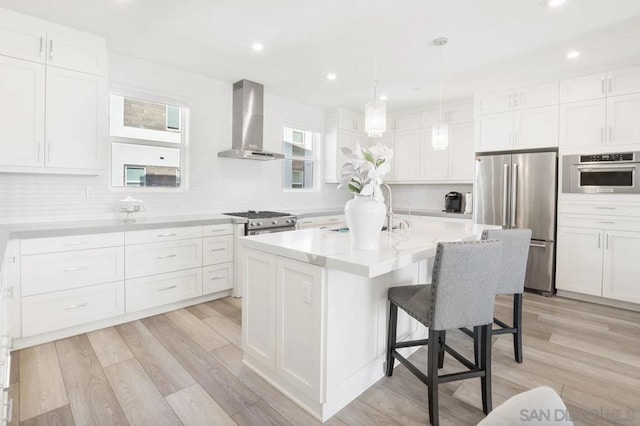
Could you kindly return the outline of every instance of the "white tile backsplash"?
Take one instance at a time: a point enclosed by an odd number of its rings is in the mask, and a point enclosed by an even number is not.
[[[408,200],[412,209],[437,210],[444,210],[445,203],[444,198],[445,194],[451,191],[461,192],[463,194],[473,191],[473,185],[469,184],[439,184],[417,185],[392,185],[394,205],[401,209],[407,208],[405,203],[399,200]]]

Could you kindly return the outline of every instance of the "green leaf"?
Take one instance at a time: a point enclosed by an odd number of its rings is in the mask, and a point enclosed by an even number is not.
[[[377,161],[376,164],[376,168],[385,163],[386,160],[382,159],[381,159]]]
[[[358,193],[360,192],[360,188],[359,188],[352,184],[349,184],[349,190],[352,192]]]
[[[374,164],[375,164],[375,160],[373,156],[369,153],[365,151],[363,151],[363,154],[366,160],[371,163]]]

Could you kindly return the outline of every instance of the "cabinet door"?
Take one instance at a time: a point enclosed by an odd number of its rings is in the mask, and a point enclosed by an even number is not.
[[[476,96],[476,114],[486,114],[502,112],[511,111],[513,107],[513,90],[507,90],[505,91],[499,91],[480,94]]]
[[[393,130],[397,131],[401,131],[414,130],[420,129],[421,125],[420,121],[421,119],[419,112],[414,114],[403,115],[395,117],[394,122]]]
[[[603,145],[605,137],[606,109],[606,99],[598,99],[589,101],[577,102],[560,106],[560,131],[559,144],[560,148],[592,147]]]
[[[46,36],[45,23],[36,19],[4,9],[0,9],[0,54],[13,57],[41,63],[45,63],[45,50]]]
[[[421,179],[421,163],[420,159],[421,155],[421,131],[415,130],[416,131],[398,132],[395,135],[395,151],[394,155],[395,175],[396,181],[416,181]]]
[[[635,67],[631,68],[628,68],[611,72],[608,75],[608,96],[636,93],[640,93],[640,67]]]
[[[463,123],[459,124],[449,125],[449,180],[454,181],[473,181],[474,171],[474,164],[473,127],[473,123]]]
[[[559,227],[557,234],[557,254],[556,277],[556,287],[561,290],[565,290],[597,296],[602,296],[603,250],[603,232],[598,229]]]
[[[560,81],[559,94],[560,103],[576,102],[604,98],[606,95],[606,74],[594,74],[577,78],[564,80]]]
[[[336,171],[336,181],[340,181],[342,167],[348,162],[348,159],[342,151],[342,148],[347,148],[355,150],[356,146],[356,136],[354,132],[345,130],[339,129],[337,133]]]
[[[84,169],[100,169],[99,158],[101,147],[105,144],[106,130],[107,105],[106,86],[104,78],[82,73],[51,67],[47,68],[46,124],[47,122],[46,135],[47,152],[46,165],[50,167]]]
[[[559,120],[558,115],[558,105],[516,111],[514,114],[514,148],[519,149],[558,147]]]
[[[455,105],[447,108],[446,114],[447,121],[449,124],[473,122],[473,104],[462,104],[460,105]]]
[[[10,166],[32,166],[43,165],[45,105],[45,65],[12,58],[0,56],[0,127],[4,135],[0,139],[0,164]]]
[[[107,72],[107,52],[104,40],[95,36],[55,25],[49,27],[47,34],[47,44],[46,54],[47,64],[67,69],[102,76],[106,76]]]
[[[243,338],[243,351],[247,354],[273,371],[276,369],[276,284],[277,272],[275,255],[248,249],[242,249],[240,257],[240,282],[243,288],[242,326]]]
[[[439,124],[440,116],[439,110],[438,109],[434,110],[430,110],[421,112],[420,117],[421,115],[421,129],[429,129],[434,126]],[[444,116],[443,120],[444,122]],[[444,111],[443,114],[444,115]]]
[[[614,96],[607,98],[607,145],[636,144],[640,144],[640,94],[630,94],[632,95]]]
[[[422,167],[422,180],[435,181],[440,181],[447,180],[448,176],[448,171],[449,153],[448,148],[444,150],[435,150],[432,145],[432,130],[422,130],[422,147],[421,151]],[[449,138],[451,138],[451,128],[449,128]]]
[[[493,151],[508,150],[513,148],[513,112],[507,112],[505,113],[493,114],[476,117],[474,138],[476,151]]]
[[[552,82],[519,89],[514,93],[514,109],[522,109],[547,106],[558,104],[558,92],[559,90],[557,82]]]
[[[350,110],[342,109],[338,109],[338,129],[346,130],[354,132],[358,130],[358,125],[361,124],[362,125],[362,129],[364,132],[364,120],[359,113]]]
[[[395,144],[395,131],[388,131],[383,134],[382,141],[383,144],[392,150],[393,150],[394,156],[396,155]],[[391,169],[389,173],[385,178],[385,181],[396,181],[396,168],[394,163],[394,159],[391,159]]]
[[[322,389],[321,373],[322,327],[321,323],[323,300],[323,269],[317,266],[284,258],[279,256],[277,260],[276,359],[276,374],[304,393],[315,401],[321,401]]]
[[[636,232],[612,231],[606,231],[604,245],[604,258],[603,289],[602,296],[627,302],[640,303],[640,284],[638,280],[640,276],[640,263],[637,258],[637,254],[640,250],[640,233]]]

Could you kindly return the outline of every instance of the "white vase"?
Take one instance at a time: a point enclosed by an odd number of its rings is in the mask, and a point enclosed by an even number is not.
[[[358,250],[374,250],[379,248],[380,236],[386,214],[386,209],[385,204],[378,201],[372,196],[361,196],[357,194],[345,204],[345,216],[350,235],[352,248]]]

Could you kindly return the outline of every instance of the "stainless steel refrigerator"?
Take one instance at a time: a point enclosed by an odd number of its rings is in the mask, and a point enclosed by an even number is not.
[[[557,192],[557,152],[510,153],[495,155],[477,154],[476,159],[474,194],[474,223],[500,225],[504,228],[527,228],[533,230],[525,282],[525,287],[548,295],[555,293],[554,271],[555,265],[555,247]]]

